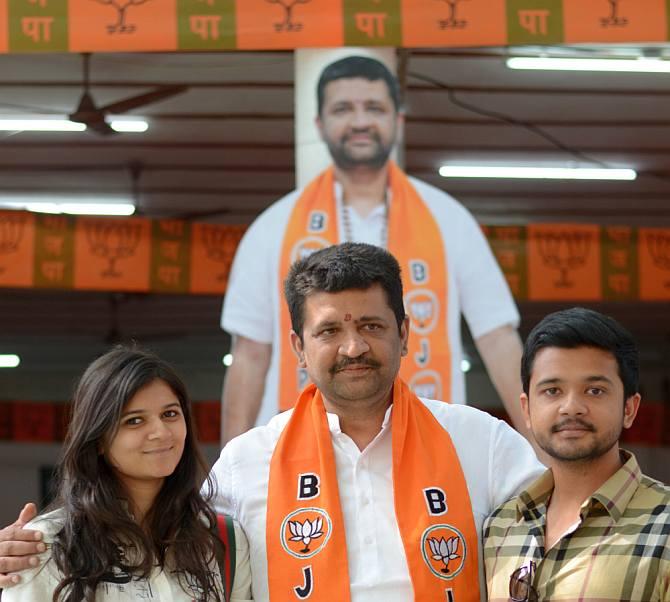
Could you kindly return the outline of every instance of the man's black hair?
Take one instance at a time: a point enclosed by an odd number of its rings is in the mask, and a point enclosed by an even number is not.
[[[371,81],[383,80],[386,84],[391,98],[397,112],[400,107],[400,94],[397,79],[383,63],[373,58],[362,56],[350,56],[334,62],[325,67],[320,76],[317,86],[317,98],[318,114],[321,115],[324,102],[325,88],[327,84],[338,79],[361,78]]]
[[[639,391],[639,361],[638,352],[632,336],[620,323],[610,317],[586,308],[575,307],[550,314],[534,327],[525,342],[521,364],[521,375],[523,391],[527,396],[534,361],[537,354],[541,349],[553,347],[571,349],[581,347],[592,347],[608,352],[616,359],[619,376],[623,382],[625,400]]]
[[[405,317],[403,301],[403,290],[398,261],[387,251],[374,245],[350,242],[331,246],[313,253],[306,258],[296,261],[291,267],[284,284],[284,293],[289,309],[293,329],[302,340],[304,321],[304,307],[306,298],[312,294],[321,292],[336,293],[348,290],[366,290],[376,284],[380,284],[386,296],[388,305],[394,313],[399,331]]]

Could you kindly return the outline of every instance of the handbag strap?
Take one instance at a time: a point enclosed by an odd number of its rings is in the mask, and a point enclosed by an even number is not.
[[[217,515],[217,524],[219,536],[224,546],[224,555],[223,564],[220,569],[224,586],[224,594],[226,602],[230,602],[231,594],[233,586],[236,566],[236,550],[235,533],[233,520],[230,516],[224,515]]]

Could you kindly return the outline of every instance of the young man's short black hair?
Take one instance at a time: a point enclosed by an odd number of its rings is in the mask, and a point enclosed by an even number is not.
[[[386,84],[391,98],[397,112],[400,106],[400,94],[397,79],[383,63],[373,58],[362,56],[349,56],[334,62],[325,67],[320,76],[317,86],[317,98],[318,114],[321,115],[324,102],[325,88],[327,84],[338,79],[361,78],[371,81],[383,80]]]
[[[306,298],[312,294],[321,292],[334,293],[350,290],[366,290],[376,284],[380,284],[386,296],[388,304],[395,316],[399,331],[405,317],[403,298],[403,290],[398,261],[387,251],[373,245],[349,242],[328,247],[295,262],[291,267],[284,284],[284,293],[289,309],[293,329],[302,341],[304,321],[304,307]]]
[[[535,357],[540,350],[551,347],[571,349],[581,347],[592,347],[611,353],[616,360],[626,399],[638,392],[639,386],[639,361],[638,352],[632,336],[624,327],[611,317],[586,308],[575,307],[550,314],[534,327],[525,342],[521,364],[521,375],[523,390],[527,396]]]

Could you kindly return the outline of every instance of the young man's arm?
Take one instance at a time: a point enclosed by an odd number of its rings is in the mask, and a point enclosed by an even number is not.
[[[546,463],[544,453],[537,445],[530,431],[525,424],[519,398],[522,391],[520,379],[520,367],[522,352],[522,342],[516,329],[510,325],[504,325],[488,332],[475,339],[475,344],[488,372],[490,378],[500,397],[507,412],[511,419],[514,426],[533,446],[540,460]]]
[[[221,422],[222,447],[231,439],[253,427],[258,416],[264,391],[265,381],[271,360],[272,344],[257,342],[243,336],[235,336],[232,349],[233,363],[227,370],[223,386]]]
[[[23,508],[15,522],[0,531],[0,588],[8,588],[20,582],[20,576],[16,573],[34,566],[38,562],[37,555],[45,550],[45,544],[41,542],[42,532],[23,529],[24,525],[37,515],[35,503],[28,503]]]

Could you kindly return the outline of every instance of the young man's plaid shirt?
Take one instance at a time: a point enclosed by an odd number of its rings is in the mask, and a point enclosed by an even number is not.
[[[576,600],[583,602],[666,602],[670,601],[670,488],[643,475],[633,454],[622,451],[623,466],[581,506],[581,522],[545,553],[544,544],[547,504],[553,488],[552,472],[548,471],[517,497],[498,508],[484,524],[484,552],[489,602],[508,602],[510,577],[514,571],[532,560],[535,564],[534,586],[541,602]]]

